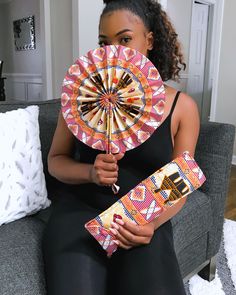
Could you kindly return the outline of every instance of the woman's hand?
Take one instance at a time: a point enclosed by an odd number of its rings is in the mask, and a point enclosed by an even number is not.
[[[109,186],[117,182],[118,176],[118,166],[117,162],[121,159],[123,158],[124,154],[119,153],[119,154],[112,155],[114,154],[98,154],[93,165],[91,169],[90,174],[91,182],[101,186]]]
[[[112,233],[116,238],[116,239],[115,243],[120,247],[127,250],[141,245],[146,245],[150,243],[152,239],[155,229],[155,227],[153,222],[151,222],[145,225],[137,225],[131,222],[125,222],[121,219],[116,218],[116,222],[112,222],[110,230]]]

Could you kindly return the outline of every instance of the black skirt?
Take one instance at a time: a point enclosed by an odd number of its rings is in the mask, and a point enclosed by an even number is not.
[[[150,244],[127,250],[120,249],[113,254],[111,258],[107,257],[105,252],[98,243],[87,231],[84,227],[85,223],[99,214],[99,210],[92,208],[73,198],[69,198],[67,201],[59,202],[56,206],[45,231],[43,246],[47,288],[48,295],[123,295],[127,294],[164,295],[185,295],[184,287],[174,249],[171,223],[168,221],[155,231],[154,235]]]

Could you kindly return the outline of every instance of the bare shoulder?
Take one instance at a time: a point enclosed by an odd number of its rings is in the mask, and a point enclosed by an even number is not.
[[[181,92],[172,116],[172,133],[174,145],[173,157],[180,155],[183,151],[188,150],[190,154],[194,155],[197,139],[198,139],[200,123],[198,108],[196,103],[193,98],[185,93]]]
[[[191,111],[195,112],[199,110],[198,109],[197,105],[195,101],[192,97],[185,93],[181,92],[179,98],[179,107],[184,111]]]
[[[173,116],[176,124],[181,118],[185,117],[188,117],[193,115],[198,116],[199,114],[197,105],[193,98],[187,94],[183,92],[180,92],[177,104],[176,105],[175,110]],[[168,86],[166,87],[167,105],[167,110],[170,110],[172,106],[177,93],[177,90],[172,87]]]
[[[200,121],[199,112],[197,104],[193,98],[185,93],[181,93],[179,99],[176,112],[178,123],[179,121],[179,130],[183,130],[187,131],[189,129],[193,132],[194,129],[198,135],[200,125]]]
[[[200,124],[199,112],[197,104],[193,98],[185,93],[181,93],[179,98],[177,110],[178,115],[180,124],[183,125],[192,125],[196,127],[197,129]]]

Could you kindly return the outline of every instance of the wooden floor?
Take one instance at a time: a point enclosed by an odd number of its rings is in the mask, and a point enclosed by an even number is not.
[[[232,166],[230,182],[230,184],[227,201],[226,204],[225,214],[225,218],[227,218],[236,221],[236,166]]]

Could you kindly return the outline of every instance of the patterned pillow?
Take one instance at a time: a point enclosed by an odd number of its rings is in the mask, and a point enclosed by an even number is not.
[[[42,161],[38,119],[39,110],[38,106],[29,106],[28,108],[15,110],[4,113],[0,113],[0,225],[13,221],[36,212],[49,206],[50,202],[47,195],[45,180]]]

